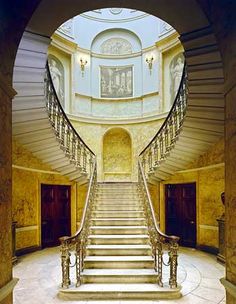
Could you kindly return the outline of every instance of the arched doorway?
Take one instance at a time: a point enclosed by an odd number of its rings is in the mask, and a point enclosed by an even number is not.
[[[113,128],[106,132],[103,138],[103,173],[104,181],[131,181],[132,169],[132,147],[131,138],[128,132],[121,128]]]

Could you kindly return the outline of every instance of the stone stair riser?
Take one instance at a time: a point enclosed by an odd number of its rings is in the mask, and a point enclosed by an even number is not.
[[[95,276],[83,275],[82,280],[83,283],[128,283],[126,284],[133,283],[156,283],[157,281],[157,275],[118,275],[120,276],[112,275],[101,275],[103,274]]]
[[[107,256],[105,255],[114,256],[118,256],[116,255],[123,256],[144,256],[151,255],[151,249],[108,249],[87,249],[86,251],[86,255],[91,256]]]
[[[140,245],[149,244],[149,239],[148,237],[144,238],[132,237],[134,238],[128,238],[128,239],[124,237],[119,239],[113,238],[112,239],[112,235],[109,239],[105,238],[89,238],[88,240],[88,244],[99,245],[114,245],[112,244],[123,245],[127,244],[134,245]]]
[[[84,261],[84,267],[87,269],[132,269],[152,269],[154,268],[154,264],[153,261],[114,261],[116,262],[108,261]]]
[[[133,229],[128,226],[124,229],[118,228],[117,229],[115,225],[113,228],[106,229],[104,225],[104,228],[98,229],[97,227],[93,229],[90,228],[91,235],[92,234],[97,234],[101,235],[106,234],[120,235],[121,234],[125,235],[130,234],[146,234],[147,232],[147,228],[137,228]]]
[[[141,225],[145,225],[146,224],[145,219],[134,219],[126,220],[128,219],[120,220],[114,220],[108,219],[104,220],[100,219],[92,219],[91,222],[93,226],[97,226],[95,225],[102,226],[120,226],[120,225],[125,226]]]

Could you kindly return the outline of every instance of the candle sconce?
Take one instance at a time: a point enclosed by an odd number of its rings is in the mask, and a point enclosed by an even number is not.
[[[152,70],[154,58],[152,55],[151,57],[147,58],[149,57],[146,58],[146,62],[148,65],[149,70],[150,72],[150,76],[152,72]]]
[[[80,67],[82,75],[83,78],[84,75],[85,67],[88,62],[86,62],[88,61],[81,58],[80,61]]]

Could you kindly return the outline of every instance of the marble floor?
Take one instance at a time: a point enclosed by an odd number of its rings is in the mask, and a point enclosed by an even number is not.
[[[14,304],[61,304],[59,303],[73,304],[77,303],[82,304],[88,303],[91,304],[96,303],[129,304],[133,303],[152,304],[156,303],[161,304],[169,303],[170,304],[211,304],[215,303],[222,304],[226,303],[224,289],[219,280],[223,276],[225,271],[223,266],[217,262],[214,256],[192,249],[180,248],[179,260],[178,281],[182,286],[182,298],[177,300],[141,301],[124,301],[120,300],[114,301],[62,301],[57,298],[57,291],[59,287],[61,278],[60,269],[60,265],[59,248],[46,249],[21,257],[18,263],[14,268],[14,276],[20,279],[14,290]]]

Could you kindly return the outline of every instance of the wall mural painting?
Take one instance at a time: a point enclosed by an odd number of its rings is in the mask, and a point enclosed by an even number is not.
[[[114,55],[118,55],[131,54],[132,52],[132,46],[128,40],[121,38],[111,38],[103,42],[100,48],[101,53],[103,54]]]
[[[170,65],[170,79],[171,81],[170,86],[170,90],[171,100],[173,104],[175,98],[178,91],[182,76],[184,65],[184,57],[183,53],[180,53],[177,55],[171,60]]]
[[[64,69],[62,64],[55,56],[51,55],[48,56],[48,61],[51,75],[54,87],[61,104],[64,108]]]
[[[133,95],[133,66],[113,67],[102,67],[104,66],[100,67],[101,75],[100,80],[101,78],[101,85],[100,83],[101,91],[101,98],[121,98],[132,97]]]

